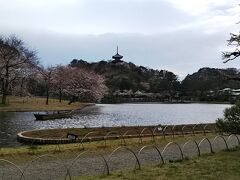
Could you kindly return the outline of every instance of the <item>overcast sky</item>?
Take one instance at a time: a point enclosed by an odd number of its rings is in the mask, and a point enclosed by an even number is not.
[[[223,64],[221,58],[221,52],[228,49],[226,40],[229,38],[229,32],[239,32],[239,24],[235,24],[240,20],[239,0],[0,0],[0,35],[6,35],[15,34],[24,40],[28,46],[37,50],[41,62],[46,66],[58,64],[67,64],[74,58],[90,61],[109,60],[115,54],[117,44],[119,47],[119,53],[124,56],[124,60],[126,61],[156,69],[166,69],[174,72],[182,79],[185,75],[193,73],[202,67],[239,67],[240,60]]]

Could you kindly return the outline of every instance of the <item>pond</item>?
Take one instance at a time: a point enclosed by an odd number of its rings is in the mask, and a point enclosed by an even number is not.
[[[199,123],[210,123],[215,122],[216,119],[223,116],[223,110],[231,105],[227,104],[178,104],[173,104],[151,103],[142,104],[98,104],[97,105],[88,107],[75,113],[72,118],[67,119],[63,119],[43,121],[36,121],[34,117],[34,112],[0,112],[0,119],[1,123],[0,128],[0,147],[7,146],[18,146],[22,144],[16,141],[16,134],[21,131],[37,129],[56,128],[83,127],[121,126],[146,125],[186,124]]]

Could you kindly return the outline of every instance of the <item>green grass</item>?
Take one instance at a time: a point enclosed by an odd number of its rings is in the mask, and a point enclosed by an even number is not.
[[[8,105],[9,104],[4,104],[0,103],[0,108],[3,107],[7,107]]]
[[[166,164],[160,167],[158,166],[144,167],[140,170],[130,171],[122,171],[116,172],[108,176],[83,177],[76,178],[73,180],[78,180],[83,179],[87,180],[102,179],[104,180],[119,179],[143,180],[173,180],[171,179],[178,180],[236,180],[240,180],[240,149],[236,149],[235,151],[223,151],[218,153],[205,155],[198,158],[191,159],[189,160],[185,160],[181,162],[177,162]]]
[[[49,99],[49,103],[47,106],[45,103],[46,99],[44,98],[29,97],[25,97],[9,96],[7,99],[7,105],[0,104],[0,111],[13,111],[11,112],[20,111],[41,111],[60,110],[66,110],[79,109],[87,105],[86,103],[82,103],[76,102],[69,105],[68,104],[69,101],[64,101],[64,99],[61,103],[56,99]]]

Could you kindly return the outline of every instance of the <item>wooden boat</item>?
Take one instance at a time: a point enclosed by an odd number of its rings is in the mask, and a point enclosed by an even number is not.
[[[59,111],[56,113],[55,113],[47,114],[49,113],[45,114],[41,114],[37,113],[39,114],[34,114],[34,115],[37,121],[38,120],[48,120],[57,119],[66,118],[70,118],[72,116],[72,112],[74,111],[63,112],[59,112]]]

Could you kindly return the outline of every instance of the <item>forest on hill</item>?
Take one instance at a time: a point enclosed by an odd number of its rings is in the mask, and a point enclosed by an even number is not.
[[[112,101],[114,102],[129,101],[129,98],[138,101],[166,101],[170,102],[197,101],[235,101],[239,98],[238,91],[240,88],[240,82],[228,79],[229,76],[234,77],[239,76],[239,71],[234,68],[223,69],[209,68],[208,67],[199,69],[199,71],[185,77],[183,81],[179,80],[177,75],[172,72],[165,70],[156,70],[136,65],[130,62],[112,60],[89,63],[87,61],[75,59],[71,61],[70,66],[85,68],[92,70],[99,74],[104,76],[106,85],[108,88],[108,94],[104,98],[107,102]]]
[[[240,81],[237,81],[232,78],[237,77],[239,77],[239,72],[240,71],[235,68],[221,69],[213,68],[209,68],[205,67],[207,68],[202,68],[197,72],[196,72],[191,75],[187,75],[183,81],[181,83],[181,87],[182,97],[190,97],[193,99],[201,101],[235,101],[239,99],[240,91]]]

